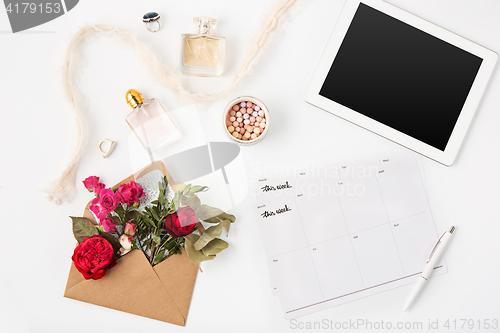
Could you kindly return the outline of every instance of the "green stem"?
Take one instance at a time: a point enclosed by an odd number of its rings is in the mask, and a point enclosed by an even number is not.
[[[166,241],[165,239],[165,243],[164,241],[160,246],[160,250],[172,237],[172,236],[167,234],[167,235],[164,236],[164,237],[168,235],[169,237]],[[163,238],[162,239],[163,241]]]

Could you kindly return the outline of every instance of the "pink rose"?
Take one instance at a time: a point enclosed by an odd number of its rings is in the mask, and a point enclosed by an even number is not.
[[[106,185],[102,183],[97,183],[94,187],[94,192],[96,195],[97,196],[99,195],[101,190],[105,188]]]
[[[124,231],[126,235],[134,236],[136,232],[136,224],[128,222],[127,222],[125,227],[125,231]]]
[[[117,194],[121,198],[121,202],[130,206],[132,206],[135,202],[139,203],[139,198],[141,198],[145,195],[143,190],[141,186],[136,183],[135,181],[131,181],[130,183],[120,185],[119,190],[118,188]]]
[[[100,192],[100,197],[92,200],[92,204],[89,208],[100,220],[106,218],[107,214],[115,210],[120,203],[120,197],[116,194],[110,189],[101,189]]]
[[[91,192],[93,191],[95,186],[99,181],[99,177],[95,176],[91,176],[87,178],[83,181],[84,186]]]
[[[134,238],[130,236],[124,234],[118,239],[122,248],[120,248],[121,255],[123,255],[129,252],[131,252],[130,251],[132,247],[132,243],[134,240]]]
[[[100,223],[103,228],[104,231],[107,232],[112,232],[112,233],[116,232],[115,227],[116,225],[111,217],[105,217],[104,219],[100,219]]]

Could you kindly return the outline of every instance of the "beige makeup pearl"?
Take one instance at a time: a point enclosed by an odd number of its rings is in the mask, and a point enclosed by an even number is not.
[[[232,122],[236,121],[236,118],[233,116],[228,119]]]
[[[242,117],[242,113],[241,112],[237,112],[236,115],[236,117]]]
[[[238,138],[239,133],[235,131],[233,131],[232,134],[235,138]]]
[[[260,128],[254,128],[254,133],[258,135],[259,133],[260,135],[261,129]]]
[[[228,130],[230,133],[234,132],[235,128],[233,126],[229,126],[228,129]]]
[[[244,137],[248,139],[251,138],[251,134],[248,132],[247,131],[244,135]]]
[[[230,114],[231,116],[235,116],[236,112],[234,111],[230,111]]]
[[[239,117],[235,120],[238,121],[240,124],[243,120],[243,118]]]

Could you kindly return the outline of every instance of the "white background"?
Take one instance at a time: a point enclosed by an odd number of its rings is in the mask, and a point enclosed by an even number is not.
[[[278,298],[271,295],[264,251],[251,209],[251,197],[231,211],[238,219],[228,239],[230,247],[215,260],[202,265],[204,273],[198,275],[185,328],[64,298],[63,294],[75,244],[71,231],[70,215],[79,215],[91,197],[80,184],[88,175],[100,175],[110,186],[133,172],[127,147],[130,130],[123,118],[129,112],[123,96],[130,87],[140,90],[148,97],[157,97],[170,110],[181,105],[144,70],[131,48],[117,41],[99,38],[86,43],[79,51],[87,63],[81,70],[79,88],[88,98],[89,145],[77,171],[77,194],[73,201],[57,206],[45,200],[41,192],[44,184],[58,175],[70,155],[75,127],[72,112],[62,93],[60,75],[64,50],[72,34],[88,23],[105,24],[129,30],[161,56],[163,62],[177,69],[181,33],[194,32],[192,17],[207,14],[219,19],[217,33],[227,38],[227,71],[222,79],[183,78],[186,89],[208,93],[220,91],[233,79],[251,36],[269,3],[263,0],[144,1],[118,0],[108,1],[86,0],[61,17],[25,32],[12,34],[6,13],[0,9],[0,99],[2,106],[0,200],[2,204],[0,268],[0,330],[7,332],[140,332],[147,331],[221,332],[294,331],[314,322],[370,321],[373,325],[421,322],[424,331],[428,330],[429,321],[437,322],[443,331],[478,331],[478,320],[500,319],[500,188],[500,93],[499,70],[497,66],[454,166],[449,168],[424,158],[430,203],[439,233],[455,224],[457,230],[445,255],[449,269],[448,273],[434,278],[408,313],[402,313],[402,307],[411,289],[410,285],[310,315],[291,323],[283,318]],[[302,96],[344,1],[303,0],[270,45],[267,54],[253,69],[254,73],[226,97],[199,111],[207,141],[227,141],[220,122],[222,109],[229,100],[240,95],[252,95],[264,101],[271,112],[272,126],[266,138],[255,146],[241,148],[246,165],[240,174],[254,174],[266,166],[301,162],[342,161],[406,151],[402,147],[305,103]],[[500,52],[500,2],[493,0],[390,0],[396,5],[490,49]],[[162,29],[154,34],[147,31],[141,20],[143,14],[153,9],[162,15]],[[97,143],[106,136],[119,143],[111,158],[103,159],[97,151]],[[474,329],[462,328],[461,319],[474,319]],[[442,329],[449,318],[451,329]]]

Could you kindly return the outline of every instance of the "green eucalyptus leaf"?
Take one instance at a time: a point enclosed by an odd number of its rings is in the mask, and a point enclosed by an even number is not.
[[[153,221],[146,216],[143,216],[142,220],[148,225],[148,226],[153,227],[154,225]]]
[[[199,251],[195,250],[193,244],[198,240],[200,236],[194,234],[190,234],[190,235],[185,236],[185,247],[188,257],[189,258],[191,262],[198,263],[209,260],[212,260],[217,256],[213,255],[207,255],[209,256],[204,255],[202,251]]]
[[[183,197],[181,200],[181,204],[190,207],[195,211],[200,207],[201,203],[200,199],[195,195],[188,197]]]
[[[76,240],[80,243],[86,238],[91,236],[98,235],[98,231],[96,227],[89,219],[82,217],[71,217],[73,226],[73,233]]]
[[[159,191],[158,201],[159,203],[163,203],[164,201],[164,191],[162,190]]]
[[[164,254],[163,250],[162,252],[158,253],[155,257],[153,261],[153,265],[155,265],[159,263],[163,260],[165,252]]]
[[[151,212],[155,220],[156,221],[160,220],[160,213],[157,207],[153,206],[151,209]]]
[[[204,255],[215,255],[219,253],[225,249],[230,245],[226,242],[220,239],[216,238],[211,241],[201,250]]]
[[[215,238],[220,237],[223,227],[222,223],[215,226],[210,227],[207,229],[205,231],[196,242],[194,245],[195,250],[200,250],[206,246],[209,242]]]
[[[133,210],[128,213],[129,217],[133,220],[138,220],[142,218],[143,216],[139,211]]]
[[[218,223],[222,220],[226,220],[232,222],[230,223],[234,223],[236,219],[237,218],[233,215],[222,212],[222,213],[218,215],[211,218],[209,218],[203,221],[210,223]]]
[[[172,212],[176,212],[179,206],[180,200],[180,192],[176,192],[172,201]]]
[[[231,222],[227,220],[221,220],[221,222],[220,222],[223,226],[226,231],[226,235],[227,237],[230,229],[231,223]]]
[[[190,190],[192,185],[191,184],[187,184],[184,188],[182,192],[184,193],[182,194],[185,194],[189,192]]]
[[[191,193],[195,193],[208,191],[210,189],[206,186],[202,186],[196,185],[194,186],[192,186],[190,190]]]
[[[153,235],[152,240],[153,238],[153,242],[157,243],[155,244],[160,244],[161,240],[161,237],[157,235]]]
[[[206,220],[224,213],[223,211],[217,208],[211,207],[207,205],[203,204],[197,208],[195,213],[197,217],[201,220],[205,221]]]
[[[165,175],[163,178],[163,182],[162,184],[163,188],[164,188],[166,189],[169,183],[167,178]]]
[[[186,186],[184,183],[178,183],[173,186],[174,191],[177,192],[182,192]]]

